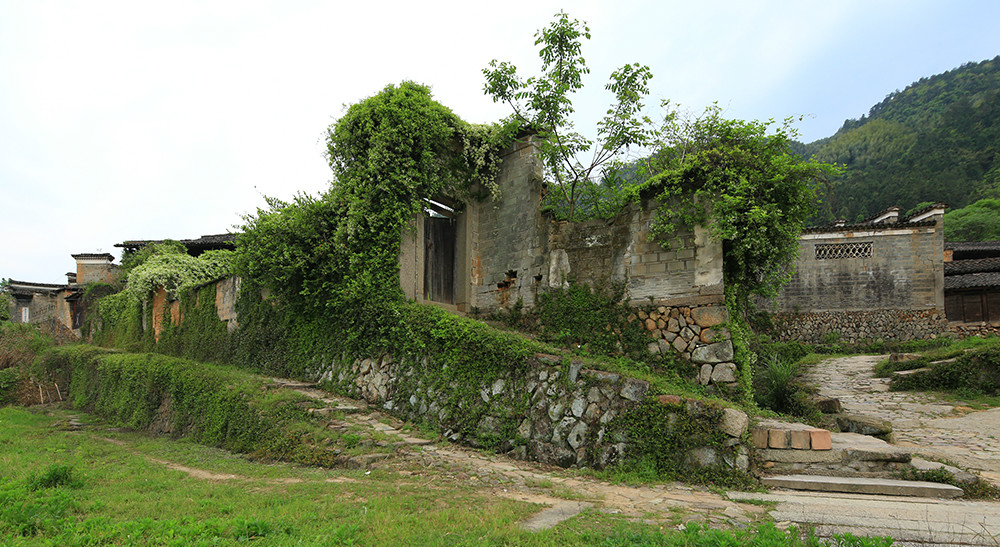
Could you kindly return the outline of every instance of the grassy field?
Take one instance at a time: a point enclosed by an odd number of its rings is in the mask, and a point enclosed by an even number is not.
[[[216,545],[422,545],[521,545],[532,546],[591,545],[609,546],[816,545],[768,525],[749,531],[714,531],[690,525],[685,531],[628,521],[616,515],[590,510],[547,531],[527,532],[517,524],[542,507],[501,497],[431,469],[407,470],[405,464],[367,471],[257,463],[225,451],[196,444],[123,431],[98,423],[90,416],[66,409],[0,407],[0,545],[168,545],[187,546]],[[853,540],[845,545],[877,544]]]

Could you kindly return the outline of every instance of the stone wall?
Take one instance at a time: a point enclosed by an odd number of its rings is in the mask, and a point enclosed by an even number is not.
[[[859,311],[877,309],[936,309],[943,312],[943,234],[939,221],[930,225],[871,228],[863,226],[836,232],[807,233],[800,237],[798,255],[793,276],[783,288],[774,306],[776,311],[789,312]],[[837,258],[822,258],[824,245],[842,246],[871,244],[865,256],[854,256],[849,253]]]
[[[779,318],[779,338],[818,342],[831,333],[837,334],[842,341],[924,339],[947,332],[944,310],[943,227],[943,205],[935,204],[913,218],[898,220],[892,210],[876,219],[852,225],[831,226],[807,229],[800,238],[798,254],[793,275],[776,300],[766,304]]]
[[[791,340],[814,344],[827,342],[862,343],[880,340],[889,341],[897,341],[935,338],[948,331],[948,325],[943,313],[933,310],[884,310],[800,313],[778,313],[773,316],[776,337],[781,340]]]
[[[600,287],[609,282],[626,283],[627,297],[637,305],[652,303],[669,306],[697,306],[723,303],[722,243],[711,240],[701,228],[677,234],[667,249],[649,240],[649,228],[658,204],[651,202],[631,205],[614,219],[572,223],[555,221],[540,209],[545,189],[542,167],[534,142],[527,136],[513,145],[505,154],[497,180],[500,195],[469,202],[457,209],[455,263],[455,308],[459,311],[488,312],[520,304],[532,309],[539,291],[566,286],[570,279]],[[405,234],[401,244],[400,283],[407,297],[422,302],[425,254],[422,219],[414,219],[414,229]]]
[[[442,375],[429,358],[395,360],[389,356],[334,365],[322,374],[322,379],[333,383],[341,390],[375,404],[404,419],[417,423],[427,423],[441,430],[449,440],[477,447],[487,447],[517,458],[562,466],[605,468],[620,460],[630,448],[628,433],[616,427],[616,419],[635,409],[648,397],[649,385],[645,382],[608,372],[583,369],[580,361],[564,362],[553,356],[537,354],[521,368],[500,373],[490,378]],[[681,420],[715,420],[706,425],[724,431],[731,440],[719,446],[699,447],[688,456],[693,465],[722,464],[744,470],[748,468],[748,451],[741,443],[748,424],[747,415],[734,409],[717,409],[715,413],[705,412],[705,403],[661,395],[657,404],[674,405],[679,428]]]
[[[574,223],[549,221],[546,226],[548,238],[549,274],[543,282],[550,287],[564,286],[569,278],[595,286],[611,281],[626,283],[627,296],[635,306],[652,303],[670,306],[692,306],[721,303],[723,299],[722,242],[712,241],[700,227],[692,231],[679,232],[671,239],[669,249],[649,240],[649,228],[658,204],[652,201],[641,204],[632,204],[611,221],[597,220]]]
[[[647,350],[653,354],[676,354],[692,363],[698,369],[698,380],[701,385],[722,384],[734,389],[737,381],[737,368],[734,362],[734,351],[729,330],[724,326],[728,321],[728,311],[724,305],[694,306],[647,306],[637,308],[635,313],[628,317],[629,322],[639,321],[652,338]]]
[[[972,323],[953,323],[949,325],[949,332],[959,338],[963,338],[975,336],[981,337],[992,336],[1000,336],[1000,323],[987,323],[985,322],[976,324]]]

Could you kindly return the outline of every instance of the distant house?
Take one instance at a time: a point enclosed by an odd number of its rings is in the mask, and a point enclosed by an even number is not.
[[[117,278],[117,267],[112,263],[114,256],[108,253],[91,254],[85,253],[72,255],[77,265],[77,271],[67,273],[67,284],[52,284],[13,280],[9,280],[9,290],[13,300],[11,312],[11,320],[16,323],[27,323],[36,324],[56,333],[71,331],[74,336],[79,336],[83,310],[80,304],[80,298],[86,285],[94,282],[111,283]]]
[[[185,246],[188,252],[192,256],[198,256],[204,252],[210,250],[231,250],[235,248],[235,242],[238,234],[227,233],[229,234],[204,235],[196,239],[189,239],[175,240]],[[166,240],[128,240],[121,243],[115,244],[115,247],[122,248],[124,256],[137,251],[149,244],[161,244]]]
[[[944,263],[944,293],[946,314],[949,322],[976,323],[1000,322],[1000,241],[986,242],[945,242]]]
[[[898,207],[891,207],[864,221],[851,224],[841,221],[805,229],[799,239],[799,251],[793,275],[772,306],[779,320],[780,338],[816,342],[832,338],[846,341],[907,339],[928,338],[946,331],[944,296],[945,280],[944,274],[943,203],[936,203],[901,219]]]

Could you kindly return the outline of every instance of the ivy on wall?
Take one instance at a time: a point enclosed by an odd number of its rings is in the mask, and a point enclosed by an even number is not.
[[[292,313],[329,325],[327,332],[349,348],[387,347],[389,339],[398,339],[400,311],[404,299],[398,281],[400,243],[402,234],[423,211],[424,199],[441,195],[464,198],[497,193],[495,177],[500,165],[500,151],[510,144],[513,128],[469,125],[432,98],[428,87],[404,81],[350,107],[342,118],[327,130],[328,159],[335,178],[329,189],[320,196],[297,195],[290,203],[270,198],[267,208],[247,217],[237,244],[237,271],[252,284],[268,290],[274,299]]]

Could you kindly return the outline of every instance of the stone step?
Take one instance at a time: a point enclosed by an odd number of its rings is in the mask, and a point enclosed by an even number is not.
[[[847,477],[812,475],[778,475],[764,478],[762,482],[765,486],[799,490],[867,494],[921,497],[948,498],[955,498],[963,495],[963,491],[959,488],[947,484],[889,479],[858,477]]]
[[[825,475],[842,475],[846,476],[864,474],[890,475],[903,467],[908,466],[911,459],[910,451],[870,436],[853,433],[831,433],[831,448],[826,450],[763,449],[758,451],[758,455],[769,471],[783,473],[815,473]]]

